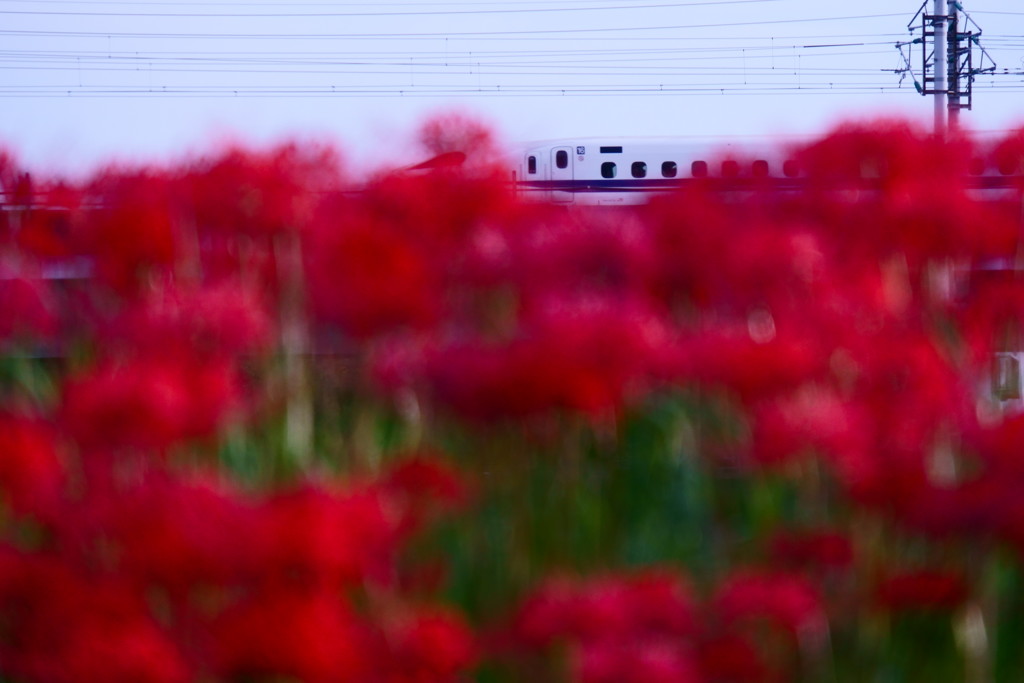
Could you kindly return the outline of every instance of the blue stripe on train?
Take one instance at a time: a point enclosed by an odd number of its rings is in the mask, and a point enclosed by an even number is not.
[[[577,192],[639,192],[671,190],[689,185],[702,184],[717,189],[735,189],[768,188],[778,190],[793,190],[805,188],[808,184],[807,179],[771,178],[739,178],[735,179],[713,178],[689,179],[632,179],[542,180],[520,181],[516,184],[521,188],[535,190]],[[972,189],[1010,189],[1024,186],[1024,180],[1019,176],[980,176],[967,178],[967,188]],[[837,189],[842,187],[842,183],[836,183]],[[824,183],[825,188],[830,184]]]

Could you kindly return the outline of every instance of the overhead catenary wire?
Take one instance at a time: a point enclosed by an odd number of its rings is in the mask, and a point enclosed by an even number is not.
[[[245,2],[229,2],[213,0],[207,2],[199,0],[177,2],[173,0],[0,0],[0,4],[51,5],[75,6],[79,5],[102,6],[136,6],[148,7],[161,6],[184,7],[190,6],[207,7],[338,7],[338,0],[323,0],[319,2],[286,0]],[[602,3],[621,4],[622,0],[459,0],[443,2],[430,2],[434,6],[454,6],[463,7],[508,5],[512,6],[535,5],[598,5]],[[374,2],[345,2],[345,6],[358,7],[380,7],[384,6],[405,7],[422,7],[424,2],[396,1],[388,1]],[[781,2],[785,0],[751,0],[756,3]],[[709,2],[712,0],[695,0],[694,1]]]
[[[843,21],[862,19],[896,17],[903,14],[887,13],[877,14],[798,18],[692,24],[633,26],[609,26],[593,28],[558,28],[473,31],[380,32],[332,33],[287,32],[261,33],[136,32],[118,31],[76,31],[1,29],[0,35],[23,36],[118,38],[135,38],[156,39],[160,38],[189,39],[247,40],[260,39],[366,39],[397,38],[406,39],[429,38],[484,37],[508,35],[522,35],[537,36],[557,34],[598,34],[612,32],[687,30],[695,29]]]
[[[375,17],[436,16],[486,14],[532,14],[565,12],[630,11],[645,9],[757,4],[777,2],[782,0],[695,0],[688,2],[660,3],[624,5],[528,8],[431,10],[375,12],[256,12],[150,12],[46,10],[0,10],[0,15],[31,16],[59,16],[92,17],[214,18],[310,18],[343,17],[348,18]]]
[[[593,96],[615,92],[808,92],[819,87],[833,93],[871,92],[904,91],[909,87],[890,81],[894,68],[875,57],[887,55],[897,33],[811,32],[788,36],[701,35],[703,29],[762,26],[810,26],[814,23],[904,17],[903,13],[850,14],[841,16],[791,17],[682,24],[662,22],[631,26],[605,22],[598,26],[559,26],[546,22],[535,28],[514,25],[485,30],[433,31],[431,25],[398,25],[387,30],[331,32],[329,22],[318,25],[320,32],[286,31],[284,22],[274,32],[174,30],[180,26],[169,21],[164,31],[96,30],[95,21],[111,17],[139,18],[268,17],[407,17],[412,21],[429,14],[518,14],[645,9],[649,11],[707,5],[755,5],[786,0],[726,0],[722,2],[645,0],[643,4],[627,5],[621,0],[525,0],[515,3],[485,0],[430,4],[402,2],[345,3],[346,11],[335,11],[335,3],[197,3],[49,0],[36,3],[0,2],[0,14],[12,19],[0,34],[11,39],[0,53],[0,71],[16,81],[20,72],[40,82],[0,84],[0,96],[213,96],[369,96],[442,96],[453,93],[489,96],[530,93],[540,96]],[[362,50],[291,50],[295,40],[374,40],[375,44]],[[53,37],[76,49],[42,50],[35,45],[18,50],[19,38]],[[151,40],[191,41],[222,38],[217,50],[181,49]],[[89,17],[71,31],[52,26],[24,26],[29,19],[55,19]],[[610,41],[635,41],[642,34],[644,41],[687,40],[686,48],[655,43],[643,48],[615,49]],[[119,8],[175,6],[174,12],[94,11],[97,6]],[[442,49],[392,49],[397,41],[428,40],[424,47],[444,41]],[[245,51],[227,49],[233,40],[259,41],[262,49]],[[203,87],[197,80],[218,74],[240,82]],[[1011,50],[1023,38],[1011,35],[986,41]],[[863,66],[843,66],[838,59],[852,54],[867,58]],[[393,11],[347,11],[355,7],[398,8]],[[560,41],[556,49],[539,49],[545,39]],[[329,8],[323,12],[297,11],[300,7]],[[497,40],[510,41],[500,50],[489,44]],[[260,7],[288,9],[280,12],[253,11]],[[127,49],[137,41],[148,41],[139,49]],[[6,9],[12,5],[29,5],[32,9]],[[102,40],[104,49],[91,48],[97,40]],[[211,13],[211,7],[232,9]],[[294,87],[279,80],[292,78]],[[366,82],[379,79],[377,88]],[[583,82],[565,83],[569,77]]]
[[[858,87],[835,88],[827,84],[806,84],[754,89],[730,86],[690,86],[682,85],[639,87],[598,87],[576,88],[570,86],[533,88],[481,87],[421,89],[364,90],[296,89],[288,90],[272,89],[256,90],[243,87],[218,89],[158,88],[141,89],[127,88],[111,88],[80,91],[75,89],[43,91],[12,91],[0,89],[0,94],[17,94],[27,97],[121,97],[127,96],[236,98],[241,97],[289,97],[293,98],[324,97],[436,97],[457,96],[478,97],[553,96],[656,95],[689,94],[769,95],[781,93],[828,94],[843,95],[873,93],[906,92],[898,87],[867,84]]]

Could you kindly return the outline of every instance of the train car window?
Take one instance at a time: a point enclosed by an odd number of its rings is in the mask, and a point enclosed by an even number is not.
[[[617,173],[617,168],[615,162],[604,162],[601,166],[601,176],[606,179],[615,178]]]
[[[631,168],[631,173],[634,178],[642,178],[646,177],[647,173],[647,164],[641,161],[637,161],[632,163]]]
[[[769,163],[765,160],[755,160],[752,164],[751,170],[753,177],[760,178],[768,177],[769,173]]]
[[[692,177],[699,178],[707,177],[708,173],[708,165],[706,161],[700,160],[691,162],[691,173]]]
[[[799,166],[798,162],[792,159],[789,159],[783,162],[783,174],[788,178],[796,178],[799,174]]]
[[[739,176],[740,167],[738,162],[734,160],[726,160],[721,163],[721,175],[725,178],[735,178]]]
[[[661,168],[661,173],[663,177],[668,178],[672,178],[676,177],[678,172],[678,168],[676,162],[672,161],[667,161],[662,163]]]
[[[537,160],[535,156],[529,156],[527,162],[527,170],[529,174],[537,174]]]
[[[969,173],[972,175],[980,175],[984,174],[985,170],[985,162],[983,159],[975,157],[970,160],[969,165]]]
[[[602,153],[622,153],[623,149],[621,146],[601,146],[599,151]]]
[[[569,158],[567,150],[558,150],[555,157],[556,163],[556,167],[559,169],[564,169],[568,167]]]

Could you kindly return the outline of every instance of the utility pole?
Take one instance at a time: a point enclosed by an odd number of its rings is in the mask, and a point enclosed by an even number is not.
[[[934,102],[934,132],[937,137],[944,138],[946,134],[946,120],[945,116],[947,104],[945,100],[947,93],[948,61],[946,56],[948,39],[947,22],[948,17],[946,0],[934,0],[933,11],[932,15],[923,15],[924,26],[931,20],[932,28],[931,32],[924,31],[924,35],[932,37],[933,52],[932,75]],[[927,70],[927,62],[925,63],[924,81],[928,83]]]
[[[967,14],[958,0],[931,0],[931,13],[928,12],[929,0],[925,1],[907,26],[911,34],[921,33],[912,40],[895,44],[903,56],[904,66],[894,71],[904,77],[909,73],[913,78],[915,87],[920,94],[934,96],[934,131],[937,137],[945,137],[947,130],[957,130],[960,110],[973,108],[973,82],[976,75],[995,72],[996,65],[980,43],[981,29]],[[921,50],[919,71],[911,64],[915,46]],[[979,58],[975,66],[975,53]]]

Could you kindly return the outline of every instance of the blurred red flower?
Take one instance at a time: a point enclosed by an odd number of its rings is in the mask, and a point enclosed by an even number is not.
[[[787,632],[800,637],[817,634],[827,626],[822,599],[818,591],[809,580],[798,575],[772,571],[766,572],[741,571],[727,577],[717,589],[713,602],[714,614],[731,623],[763,619]]]
[[[123,364],[106,364],[69,381],[64,388],[61,422],[69,435],[83,448],[90,449],[105,447],[161,450],[183,440],[211,436],[241,402],[241,393],[235,371],[226,363],[210,362],[202,363],[168,360],[139,360]]]
[[[809,530],[807,531],[781,531],[773,535],[769,544],[771,557],[774,564],[797,569],[803,569],[817,572],[848,569],[854,564],[855,556],[852,541],[849,536],[835,530]]]
[[[435,608],[421,609],[414,613],[383,625],[388,654],[382,658],[384,666],[379,678],[384,683],[452,683],[463,680],[463,675],[477,660],[477,649],[474,636],[469,627],[461,617],[452,611]]]
[[[151,617],[144,599],[127,584],[115,580],[89,579],[73,570],[58,557],[48,555],[30,556],[6,550],[0,556],[0,607],[5,617],[5,627],[0,637],[0,652],[3,656],[4,670],[20,679],[50,683],[75,683],[86,680],[102,683],[184,683],[192,679],[192,673],[177,644]]]
[[[274,586],[247,596],[220,615],[212,626],[210,640],[213,668],[219,675],[231,678],[259,678],[286,677],[310,683],[325,683],[365,681],[372,671],[369,634],[335,590]]]
[[[0,341],[13,340],[19,342],[37,342],[51,339],[59,329],[58,308],[57,303],[47,282],[37,278],[15,277],[11,278],[0,278]]]
[[[255,538],[255,570],[268,582],[328,588],[358,583],[367,577],[390,581],[390,563],[397,545],[397,517],[389,507],[386,498],[372,491],[341,492],[310,484],[291,491],[282,491],[267,499],[257,510]]]
[[[58,445],[52,426],[37,418],[27,417],[9,413],[0,413],[0,496],[17,513],[44,516],[55,510],[62,498],[61,488],[65,481],[65,468],[58,455]]]
[[[165,174],[154,169],[132,170],[114,169],[98,174],[85,189],[87,201],[97,203],[98,207],[80,214],[80,223],[74,227],[77,248],[95,259],[95,276],[121,294],[134,295],[148,281],[147,276],[165,271],[174,264],[181,251],[180,218],[175,208],[174,190]]]
[[[932,569],[922,569],[891,574],[879,582],[875,589],[875,599],[878,605],[887,610],[895,612],[922,610],[945,612],[956,610],[968,600],[970,593],[965,577],[961,573]]]

